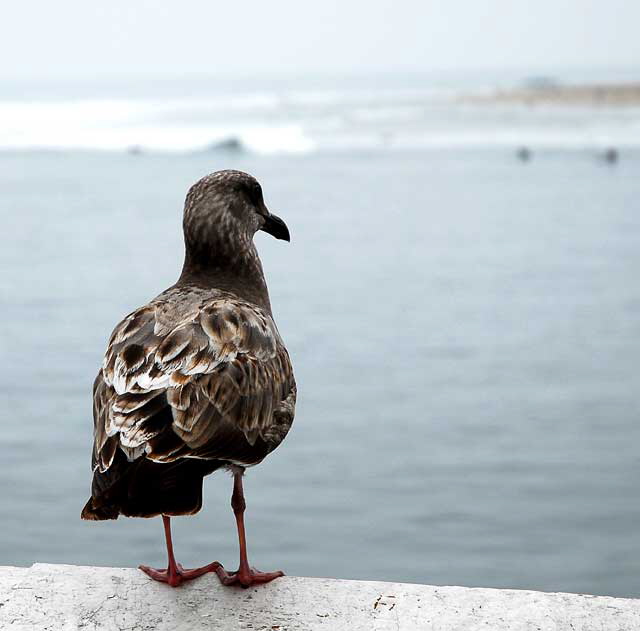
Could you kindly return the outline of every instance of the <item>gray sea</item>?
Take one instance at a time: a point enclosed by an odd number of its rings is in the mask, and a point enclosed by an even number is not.
[[[296,421],[285,443],[245,479],[250,560],[262,570],[283,569],[287,574],[640,596],[640,152],[632,147],[622,150],[618,164],[604,164],[595,146],[541,147],[526,164],[518,161],[509,146],[377,147],[355,145],[309,151],[188,151],[6,150],[0,154],[0,254],[2,317],[0,380],[0,564],[63,563],[127,566],[166,563],[160,519],[82,522],[78,516],[90,490],[91,386],[109,335],[117,320],[176,281],[182,261],[181,214],[186,188],[205,173],[229,167],[250,171],[262,182],[268,207],[289,223],[292,244],[257,235],[278,325],[292,356],[300,390]],[[231,569],[238,563],[229,476],[219,472],[206,480],[204,508],[196,517],[173,519],[176,554],[185,566],[218,559]]]

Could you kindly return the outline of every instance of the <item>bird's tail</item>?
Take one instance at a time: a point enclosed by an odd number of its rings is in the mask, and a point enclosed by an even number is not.
[[[93,498],[89,498],[81,513],[81,519],[86,520],[113,520],[118,518],[120,512],[116,508],[107,506],[96,506],[94,502]]]
[[[81,518],[87,520],[104,520],[117,519],[119,515],[134,517],[151,517],[163,514],[169,515],[194,514],[200,510],[202,503],[202,478],[225,464],[221,461],[213,460],[183,459],[168,463],[156,463],[142,457],[132,462],[128,462],[123,452],[118,451],[111,466],[106,472],[94,471],[92,495],[85,505],[81,513]]]

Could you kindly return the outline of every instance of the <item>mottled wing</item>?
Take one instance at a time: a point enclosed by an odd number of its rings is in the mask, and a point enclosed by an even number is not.
[[[166,302],[153,303],[132,313],[116,327],[110,340],[102,369],[94,385],[94,467],[104,472],[112,462],[117,448],[121,448],[131,461],[144,454],[151,460],[166,462],[185,457],[227,460],[248,465],[259,461],[282,441],[294,418],[296,390],[290,359],[271,316],[254,305],[230,298],[206,302],[177,317]]]

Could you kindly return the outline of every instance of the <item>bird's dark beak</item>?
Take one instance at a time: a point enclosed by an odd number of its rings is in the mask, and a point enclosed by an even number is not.
[[[261,230],[273,236],[278,239],[290,241],[290,233],[284,221],[274,214],[269,214],[266,218],[263,226]]]

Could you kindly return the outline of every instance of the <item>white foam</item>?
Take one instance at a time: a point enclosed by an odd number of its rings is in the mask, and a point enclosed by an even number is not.
[[[640,109],[570,108],[474,105],[442,101],[442,92],[432,90],[382,90],[322,91],[232,94],[213,97],[158,99],[96,99],[69,101],[0,101],[0,149],[88,149],[121,151],[134,146],[150,151],[191,151],[203,149],[230,138],[237,139],[246,150],[262,154],[303,153],[322,150],[462,147],[530,145],[534,147],[572,148],[605,146],[640,147]]]

